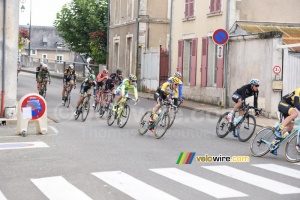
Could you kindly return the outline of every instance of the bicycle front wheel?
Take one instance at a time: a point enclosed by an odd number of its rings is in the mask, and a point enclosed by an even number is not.
[[[170,123],[168,127],[168,129],[172,126],[176,117],[176,113],[174,108],[171,108],[170,112],[169,113],[170,119]]]
[[[243,121],[238,124],[239,130],[238,137],[239,141],[244,142],[248,141],[252,136],[256,128],[256,120],[254,116],[250,115],[246,116]]]
[[[266,127],[257,132],[253,137],[250,143],[250,146],[249,146],[251,154],[256,157],[260,157],[265,155],[266,154],[270,151],[270,146],[272,142],[275,138],[274,129],[271,127]]]
[[[67,108],[69,108],[71,96],[69,92],[68,92],[65,103]]]
[[[149,118],[151,115],[152,111],[147,111],[142,117],[140,121],[138,131],[140,135],[143,135],[148,131],[149,127]]]
[[[169,126],[170,120],[170,118],[168,114],[164,114],[161,119],[157,122],[154,123],[156,123],[154,129],[154,135],[156,139],[160,139],[166,132]]]
[[[227,112],[223,114],[219,119],[216,126],[216,133],[218,137],[223,138],[228,135],[229,131],[230,133],[230,129],[231,125],[230,122],[227,121],[227,115],[230,113],[228,112]]]
[[[118,126],[121,128],[123,128],[126,124],[129,118],[130,114],[130,107],[127,105],[125,105],[123,110],[119,117],[118,122]]]
[[[84,104],[83,102],[82,113],[82,121],[83,123],[86,119],[89,113],[90,105],[89,101],[87,100],[85,100]]]
[[[286,160],[293,163],[298,162],[300,162],[300,135],[297,134],[297,133],[292,136],[291,137],[288,141],[285,146],[285,156]]]
[[[115,119],[115,115],[117,114],[116,111],[112,110],[114,109],[112,108],[108,110],[108,114],[107,121],[108,126],[110,126],[114,123]]]

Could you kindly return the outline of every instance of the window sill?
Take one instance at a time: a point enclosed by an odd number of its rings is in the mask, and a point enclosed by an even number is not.
[[[208,12],[207,17],[211,17],[218,16],[222,15],[224,13],[221,11],[217,12],[209,13]]]
[[[194,15],[193,17],[183,18],[182,20],[183,22],[187,21],[191,21],[196,19],[196,17]]]

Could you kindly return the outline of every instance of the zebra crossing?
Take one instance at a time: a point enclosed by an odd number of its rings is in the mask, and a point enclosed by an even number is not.
[[[282,166],[275,164],[251,164],[250,166],[257,170],[261,170],[259,175],[242,170],[235,167],[224,165],[201,166],[201,170],[207,170],[214,173],[217,173],[230,179],[237,180],[275,194],[284,195],[300,194],[300,189],[299,184],[295,185],[292,185],[277,181],[263,176],[261,172],[266,172],[266,170],[277,174],[283,175],[293,180],[300,179],[300,170]],[[155,168],[146,170],[149,172],[158,175],[159,179],[156,177],[155,181],[159,182],[163,179],[171,180],[193,189],[201,193],[208,195],[213,198],[236,198],[251,197],[251,195],[244,192],[238,191],[228,180],[228,185],[223,185],[204,178],[198,175],[195,175],[178,168]],[[178,200],[179,198],[160,189],[145,182],[133,176],[122,171],[104,171],[102,172],[93,172],[89,174],[114,188],[134,199],[151,200],[158,200],[162,199],[167,200]],[[93,200],[90,196],[82,191],[81,189],[76,187],[69,181],[62,176],[55,176],[51,177],[46,177],[30,179],[29,183],[35,185],[38,190],[46,196],[45,199],[56,200],[66,199],[79,200]],[[0,200],[11,200],[5,197],[5,193],[0,191]],[[101,182],[99,182],[99,187],[102,187]],[[299,163],[293,165],[298,167]]]

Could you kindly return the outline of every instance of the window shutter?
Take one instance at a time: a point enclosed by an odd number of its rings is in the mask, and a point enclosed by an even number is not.
[[[178,58],[177,71],[179,71],[182,75],[183,60],[183,40],[179,40],[178,43]]]
[[[218,12],[222,11],[221,10],[221,0],[215,0],[216,2],[216,7],[215,11]]]
[[[207,85],[207,67],[208,61],[207,63],[208,53],[208,37],[203,37],[202,40],[202,55],[201,60],[202,58],[201,63],[201,86],[206,87]]]
[[[189,0],[185,0],[185,18],[188,18],[189,16]]]
[[[194,38],[196,39],[192,39],[192,46],[191,63],[191,69],[190,78],[191,76],[190,82],[190,86],[196,86],[196,76],[197,60],[197,50],[198,38]]]
[[[190,0],[189,9],[189,17],[194,17],[194,0]]]
[[[223,86],[223,81],[224,65],[224,51],[225,45],[223,49],[223,54],[222,58],[217,58],[217,81],[216,79],[217,88],[222,88]]]
[[[211,0],[210,3],[210,13],[213,13],[215,10],[215,0]]]

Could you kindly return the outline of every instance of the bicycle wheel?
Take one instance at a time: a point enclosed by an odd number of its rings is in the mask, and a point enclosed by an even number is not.
[[[121,113],[119,118],[118,119],[118,126],[121,128],[123,128],[126,124],[130,116],[130,107],[127,105],[125,105],[124,108]]]
[[[147,111],[142,117],[140,121],[138,131],[140,135],[143,135],[148,131],[149,127],[149,117],[151,116],[152,112],[153,111]]]
[[[174,108],[171,108],[170,112],[169,113],[170,119],[170,123],[168,127],[168,129],[172,126],[176,117],[176,113]]]
[[[230,129],[232,125],[231,124],[231,123],[227,121],[227,115],[230,113],[228,112],[227,112],[223,114],[219,119],[216,126],[216,133],[218,137],[223,138],[228,135],[229,132],[231,132],[231,129]]]
[[[256,128],[256,120],[254,116],[250,115],[246,116],[243,121],[239,122],[238,127],[239,128],[238,137],[239,141],[244,142],[248,141],[252,136]]]
[[[285,146],[285,156],[286,160],[293,163],[298,162],[300,162],[300,137],[297,133],[292,136],[291,137],[287,142]]]
[[[79,105],[81,106],[79,106],[77,111],[77,115],[73,115],[75,116],[75,120],[77,120],[82,111],[82,104]]]
[[[156,139],[160,139],[166,132],[169,126],[170,120],[170,118],[168,114],[164,114],[161,119],[157,122],[156,123],[156,124],[154,128],[154,135]]]
[[[117,113],[117,112],[112,110],[114,109],[112,108],[108,110],[108,114],[107,121],[108,126],[110,126],[114,123],[115,119],[115,117]]]
[[[44,85],[43,90],[43,96],[45,100],[47,88],[46,85]]]
[[[70,93],[68,93],[66,103],[66,107],[69,108],[71,96]]]
[[[271,143],[275,138],[274,129],[271,127],[266,127],[257,132],[253,137],[250,143],[250,146],[249,146],[251,154],[256,157],[260,157],[265,155],[266,154],[270,151],[270,147]]]
[[[89,113],[90,105],[89,101],[87,98],[83,101],[82,112],[82,121],[83,123],[86,119]]]
[[[104,107],[101,108],[100,106],[99,113],[99,117],[102,118],[105,113],[106,109],[105,108],[106,104],[105,103]],[[100,113],[100,111],[101,111],[101,112]]]

